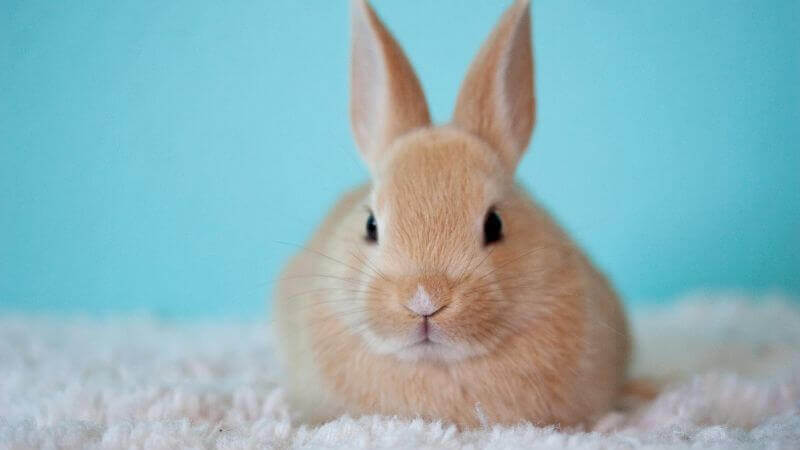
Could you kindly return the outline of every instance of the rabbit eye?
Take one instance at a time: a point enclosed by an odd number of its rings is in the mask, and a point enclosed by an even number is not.
[[[487,214],[484,225],[484,244],[487,245],[500,241],[502,238],[502,222],[498,214],[494,210],[490,210]]]
[[[370,213],[366,223],[366,234],[365,238],[368,242],[373,243],[377,242],[378,238],[377,222],[376,221],[374,215]]]

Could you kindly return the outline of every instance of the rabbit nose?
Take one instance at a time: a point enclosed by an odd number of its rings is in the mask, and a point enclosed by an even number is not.
[[[416,291],[407,304],[404,305],[408,310],[420,316],[429,317],[433,315],[444,307],[444,305],[438,305],[435,303],[430,295],[423,286],[419,285]]]

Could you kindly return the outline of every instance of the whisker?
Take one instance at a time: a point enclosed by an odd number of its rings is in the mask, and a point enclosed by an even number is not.
[[[496,247],[491,247],[484,257],[482,258],[478,264],[473,267],[471,267],[467,270],[463,272],[456,283],[457,284],[461,284],[467,276],[471,275],[479,268],[480,268],[493,252]]]
[[[368,290],[363,290],[348,288],[336,288],[324,287],[322,288],[317,288],[300,292],[284,297],[283,296],[283,300],[290,300],[306,295],[314,293],[325,292],[344,292],[368,294],[373,292]]]
[[[362,274],[369,276],[369,274],[338,259],[333,257],[314,249],[300,245],[288,242],[282,241],[274,241],[279,244],[280,244],[293,246],[297,248],[319,256],[342,265],[343,266]]]
[[[541,246],[536,246],[530,250],[523,253],[515,257],[505,261],[491,271],[476,279],[475,281],[479,281],[514,262],[515,262],[529,255],[542,250],[546,248]]]
[[[373,265],[367,256],[356,247],[355,246],[355,251],[359,253],[362,257],[357,256],[354,251],[350,250],[350,255],[371,270],[379,277],[383,279],[384,281],[389,282],[389,281],[383,273]]]

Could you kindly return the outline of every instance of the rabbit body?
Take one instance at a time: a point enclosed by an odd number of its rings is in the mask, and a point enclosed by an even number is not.
[[[550,217],[513,180],[513,171],[528,142],[535,118],[527,2],[518,1],[506,13],[471,67],[458,101],[452,124],[431,126],[419,84],[402,52],[369,6],[362,2],[354,3],[353,86],[351,113],[356,140],[373,177],[371,182],[343,196],[304,249],[297,253],[282,273],[275,296],[273,315],[289,400],[307,423],[316,423],[342,415],[381,414],[449,421],[465,427],[491,423],[510,424],[526,421],[541,425],[590,423],[613,406],[625,380],[630,344],[623,308],[608,282]]]

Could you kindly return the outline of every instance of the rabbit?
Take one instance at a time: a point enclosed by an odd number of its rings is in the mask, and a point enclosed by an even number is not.
[[[350,115],[354,138],[372,181],[343,195],[307,244],[290,261],[278,280],[273,305],[277,352],[284,371],[287,398],[301,421],[315,425],[345,414],[357,416],[373,414],[444,421],[465,428],[495,424],[532,423],[538,425],[589,426],[614,405],[626,380],[630,342],[624,309],[609,282],[541,207],[514,180],[514,171],[529,142],[536,119],[529,1],[516,0],[505,12],[472,63],[458,95],[451,123],[433,126],[420,83],[400,47],[366,0],[352,2],[352,37]]]

